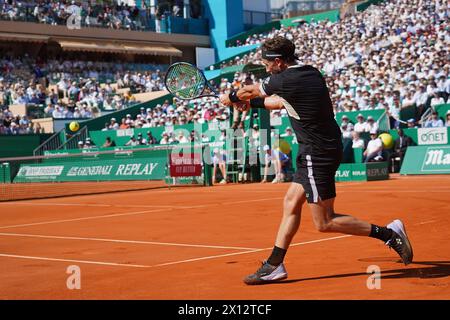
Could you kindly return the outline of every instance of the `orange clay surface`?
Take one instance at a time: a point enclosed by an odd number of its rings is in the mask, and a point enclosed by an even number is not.
[[[400,263],[397,254],[376,239],[317,232],[314,227],[308,207],[303,207],[301,226],[284,260],[290,277],[281,283],[262,286],[245,286],[241,278],[259,268],[259,262],[270,254],[282,212],[282,199],[290,184],[253,184],[217,186],[205,188],[189,188],[163,189],[0,203],[0,299],[272,299],[450,299],[450,175],[444,176],[392,176],[389,181],[337,183],[336,212],[350,214],[372,223],[385,225],[395,218],[403,219],[414,248],[414,262],[406,267]],[[367,285],[367,268],[376,264],[381,270],[381,290],[368,290]],[[81,271],[81,290],[69,290],[66,285],[68,277],[67,267],[77,265]]]

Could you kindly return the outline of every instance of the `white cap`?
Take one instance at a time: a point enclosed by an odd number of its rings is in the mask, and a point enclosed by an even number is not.
[[[370,130],[370,134],[377,134],[377,132],[378,134],[377,129],[374,128]]]
[[[265,145],[263,148],[264,151],[270,150],[270,146],[269,145]]]

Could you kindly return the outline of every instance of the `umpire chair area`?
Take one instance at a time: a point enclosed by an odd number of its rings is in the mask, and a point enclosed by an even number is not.
[[[260,158],[262,155],[260,148],[256,147],[251,143],[250,138],[239,134],[239,129],[234,129],[232,137],[230,153],[229,151],[230,158],[228,162],[227,175],[231,176],[231,180],[233,183],[242,182],[261,182],[261,164],[262,162]],[[264,109],[259,109],[255,110],[251,110],[250,118],[248,122],[248,127],[246,127],[244,122],[244,131],[246,132],[256,124],[259,128],[260,132],[260,141],[271,142],[271,137],[270,114],[268,110]],[[232,126],[233,116],[230,116],[230,128]],[[233,107],[231,113],[237,112]],[[251,162],[249,157],[257,157],[253,158]],[[238,156],[244,154],[243,158]],[[256,113],[257,117],[253,117]]]

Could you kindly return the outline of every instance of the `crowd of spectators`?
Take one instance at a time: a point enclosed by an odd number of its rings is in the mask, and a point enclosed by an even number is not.
[[[408,121],[409,127],[422,126],[439,126],[449,124],[449,118],[421,123],[420,118],[424,111],[430,107],[449,102],[450,88],[450,35],[449,10],[445,1],[409,0],[384,2],[334,23],[327,21],[306,23],[249,37],[245,44],[259,43],[276,35],[284,36],[295,42],[300,63],[315,65],[325,74],[335,112],[383,109],[387,111],[392,127],[398,127],[400,123],[400,110],[415,105],[416,116]],[[35,63],[29,72],[36,73],[46,70],[52,79],[57,80],[57,89],[43,94],[45,88],[21,83],[0,84],[0,95],[8,91],[13,102],[30,101],[45,101],[47,114],[57,117],[91,117],[94,110],[100,106],[105,109],[118,110],[133,101],[133,93],[163,90],[163,75],[159,69],[152,71],[126,71],[120,64],[51,60],[37,68]],[[142,110],[138,117],[120,119],[112,125],[108,123],[104,129],[139,128],[209,122],[221,123],[229,121],[230,111],[219,104],[218,100],[213,98],[201,98],[188,103],[180,101],[167,102],[152,109]],[[353,133],[370,132],[376,124],[376,119],[361,119],[362,123],[341,123],[344,136],[351,137]],[[218,84],[218,91],[223,92],[230,89],[237,89],[247,81],[249,75],[237,73],[231,81],[224,79]],[[260,63],[260,50],[229,62],[233,64]],[[102,76],[113,79],[118,88],[131,88],[130,92],[116,96],[110,82],[100,85],[95,79]],[[26,69],[21,61],[0,61],[0,68],[10,71]],[[285,110],[271,111],[271,118],[286,116]],[[61,103],[61,92],[70,99],[65,105]],[[253,77],[252,82],[259,81]]]
[[[0,135],[8,135],[31,134],[37,134],[44,133],[44,131],[40,124],[41,123],[34,123],[28,116],[24,115],[15,115],[10,111],[8,107],[0,108]]]
[[[218,99],[209,97],[195,100],[191,103],[178,101],[171,102],[167,99],[163,104],[159,104],[152,108],[140,107],[140,113],[133,117],[129,113],[122,119],[111,118],[110,123],[105,123],[104,130],[111,130],[137,128],[148,128],[164,126],[165,127],[177,125],[191,124],[202,124],[207,122],[212,124],[216,123],[218,127],[224,127],[220,123],[227,124],[230,117],[230,109],[220,105]]]
[[[26,54],[19,58],[5,54],[0,60],[0,107],[4,108],[10,105],[21,104],[41,106],[41,111],[34,114],[40,117],[52,117],[56,119],[66,118],[83,119],[95,117],[102,111],[114,111],[126,108],[138,102],[134,94],[139,93],[164,90],[163,78],[165,74],[161,71],[166,65],[157,65],[69,60],[50,60],[44,62],[38,58],[31,58]],[[25,132],[17,126],[16,130],[11,130],[10,122],[14,128],[18,121],[6,121],[3,125],[2,134]],[[19,117],[15,113],[12,118]]]
[[[400,110],[414,104],[417,110],[415,120],[419,120],[424,111],[431,106],[449,102],[450,86],[450,37],[449,10],[447,1],[441,0],[433,1],[423,0],[384,1],[376,6],[372,5],[366,10],[347,17],[335,23],[327,21],[303,23],[295,27],[286,27],[263,34],[253,35],[246,40],[244,44],[255,44],[277,35],[283,36],[294,41],[297,49],[296,53],[301,63],[313,65],[324,72],[336,112],[378,109],[385,109],[391,117],[398,119]],[[260,63],[261,53],[257,50],[227,63],[232,64]]]
[[[98,1],[100,2],[65,0],[61,1],[47,0],[24,1],[8,0],[0,0],[0,19],[7,20],[13,20],[33,22],[54,25],[66,25],[79,23],[80,26],[87,27],[100,27],[114,29],[139,30],[155,30],[161,33],[160,24],[161,20],[168,16],[183,17],[183,0],[170,0],[158,1],[157,7],[151,8],[148,1],[141,1],[141,6],[129,5],[129,1]],[[201,18],[201,13],[200,4],[198,0],[191,0],[190,9],[190,18]]]
[[[122,63],[119,61],[112,62],[94,61],[72,60],[67,59],[63,60],[51,59],[46,63],[42,63],[40,67],[49,80],[50,84],[56,83],[63,79],[69,81],[75,81],[80,78],[87,79],[99,79],[106,83],[117,83],[119,88],[128,87],[135,87],[135,92],[144,92],[159,91],[164,89],[163,78],[164,80],[164,70],[167,69],[167,65],[163,65],[134,63]]]

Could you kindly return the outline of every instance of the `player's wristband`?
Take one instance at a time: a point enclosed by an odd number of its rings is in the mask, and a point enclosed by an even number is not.
[[[251,108],[265,108],[265,98],[260,97],[256,98],[250,99],[250,104]]]
[[[229,93],[229,97],[230,101],[234,103],[240,102],[242,101],[238,98],[237,93],[237,91],[232,91]]]

